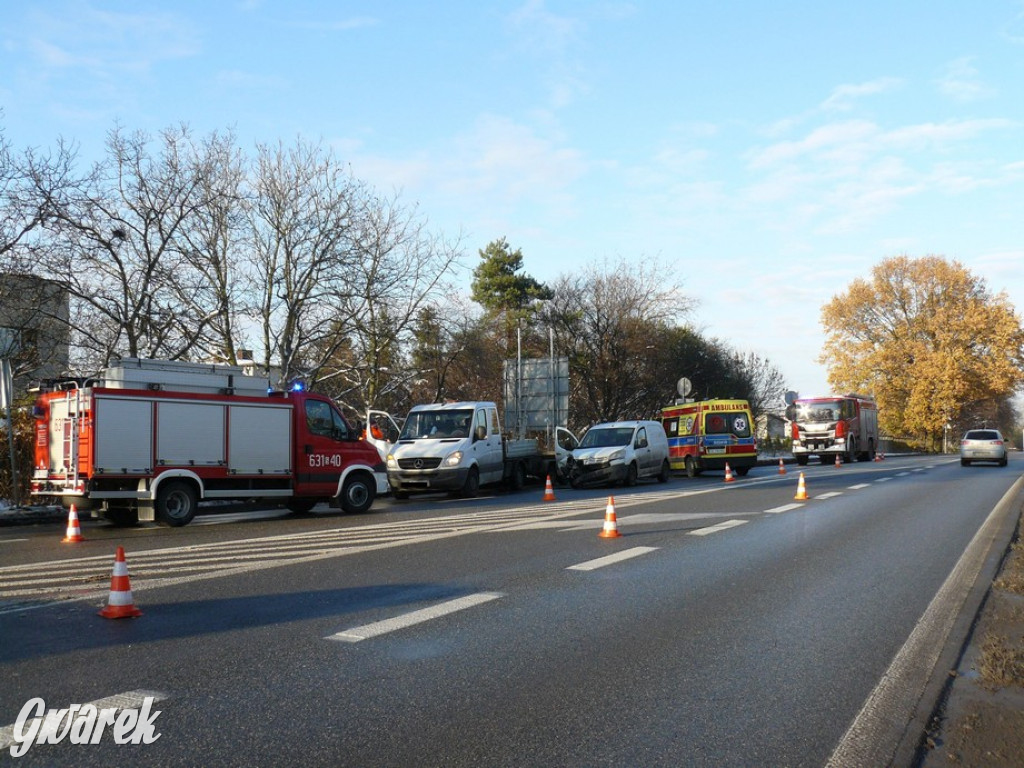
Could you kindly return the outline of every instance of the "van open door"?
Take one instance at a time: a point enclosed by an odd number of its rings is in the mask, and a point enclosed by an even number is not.
[[[400,428],[392,416],[386,412],[372,409],[367,411],[365,437],[366,441],[375,446],[383,462],[387,456],[391,449],[397,441],[400,434]]]
[[[573,450],[579,446],[579,441],[573,433],[564,427],[556,427],[555,451],[555,457],[557,472],[556,481],[566,485],[569,480],[570,462]]]

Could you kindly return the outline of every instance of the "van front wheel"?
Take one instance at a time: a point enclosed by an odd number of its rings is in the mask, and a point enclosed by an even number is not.
[[[638,476],[638,470],[635,463],[630,463],[627,468],[624,485],[631,488],[637,484]]]
[[[478,496],[480,483],[478,467],[474,466],[470,468],[462,489],[461,495],[466,498],[472,498]]]

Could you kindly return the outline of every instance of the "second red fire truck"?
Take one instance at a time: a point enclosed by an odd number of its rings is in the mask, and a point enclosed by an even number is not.
[[[817,455],[822,463],[834,462],[837,456],[844,462],[873,459],[879,446],[877,405],[872,398],[854,394],[796,399],[787,407],[787,417],[791,422],[792,452],[799,465],[806,465],[811,455]]]

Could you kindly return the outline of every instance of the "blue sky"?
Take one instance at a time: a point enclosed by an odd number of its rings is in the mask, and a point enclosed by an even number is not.
[[[656,266],[700,303],[689,319],[706,333],[770,359],[802,395],[826,392],[826,368],[820,364],[820,307],[887,256],[935,254],[958,260],[1021,307],[1024,293],[1024,0],[721,2],[657,1],[373,2],[184,0],[0,2],[0,125],[15,148],[55,146],[58,136],[78,142],[83,159],[95,159],[113,125],[153,132],[185,122],[200,134],[232,128],[244,148],[302,137],[330,144],[359,178],[418,207],[433,231],[464,235],[467,268],[478,264],[477,251],[501,236],[523,252],[526,272],[546,282],[590,264],[626,260]]]

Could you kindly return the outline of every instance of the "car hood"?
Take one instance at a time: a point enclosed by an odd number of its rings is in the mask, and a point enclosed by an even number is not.
[[[443,458],[462,446],[466,442],[464,438],[446,438],[442,439],[430,439],[404,440],[395,444],[390,453],[397,458]]]
[[[609,459],[611,455],[617,452],[624,451],[627,446],[617,446],[613,447],[577,448],[572,452],[573,458],[577,461],[595,460],[597,461]]]

